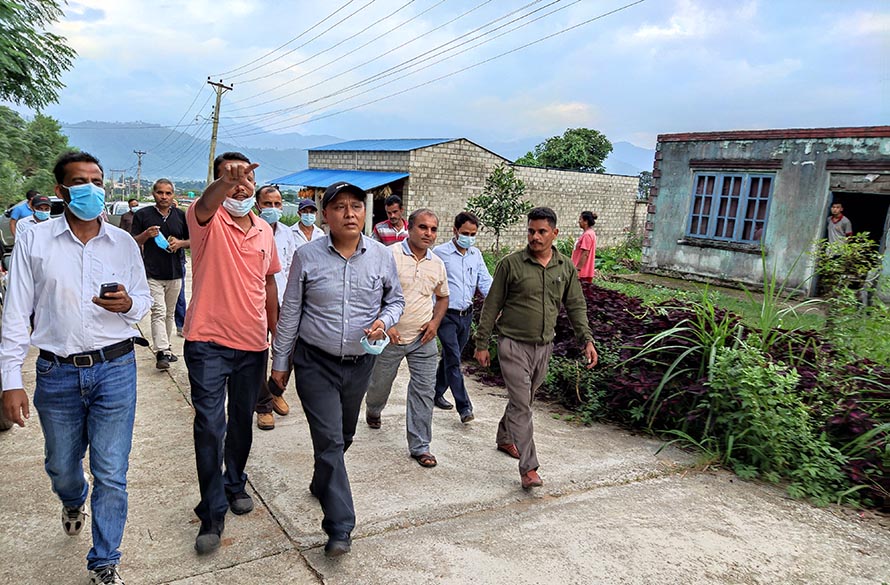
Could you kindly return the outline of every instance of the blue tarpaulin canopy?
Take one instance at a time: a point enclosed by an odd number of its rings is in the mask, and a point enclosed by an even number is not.
[[[281,185],[286,185],[321,188],[325,188],[334,183],[343,181],[353,184],[366,191],[376,188],[401,179],[407,178],[410,173],[325,169],[308,169],[274,179],[270,183]]]

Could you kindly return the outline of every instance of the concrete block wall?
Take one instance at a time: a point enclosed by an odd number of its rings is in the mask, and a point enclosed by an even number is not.
[[[597,214],[598,218],[595,228],[599,246],[611,246],[619,244],[625,240],[629,231],[639,232],[645,219],[645,204],[637,200],[639,178],[635,176],[614,175],[520,166],[514,166],[516,175],[526,183],[526,199],[534,205],[550,206],[556,212],[561,235],[575,237],[579,235],[578,219],[582,211],[588,210]],[[508,238],[511,243],[522,245],[526,242],[525,224],[522,222],[509,231]]]
[[[310,151],[308,153],[308,168],[313,169],[363,170],[371,171],[408,172],[411,153],[406,151]]]
[[[432,208],[440,218],[440,243],[450,237],[454,216],[465,209],[467,200],[481,194],[486,179],[498,165],[509,161],[465,139],[457,140],[412,151],[405,201],[406,210],[410,211],[423,207]],[[484,233],[480,233],[480,245],[486,245]]]

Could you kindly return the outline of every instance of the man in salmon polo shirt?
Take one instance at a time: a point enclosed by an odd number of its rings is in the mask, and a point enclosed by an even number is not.
[[[194,547],[200,555],[219,549],[227,510],[239,515],[253,510],[253,501],[245,490],[247,477],[244,471],[251,447],[253,413],[267,360],[269,332],[274,334],[278,316],[278,293],[274,276],[280,269],[273,231],[251,211],[255,204],[254,165],[242,153],[227,152],[214,159],[213,181],[187,211],[193,263],[192,293],[184,325],[184,357],[188,368],[192,402],[195,410],[194,441],[201,500],[194,511],[202,522]],[[225,414],[228,397],[228,422]]]

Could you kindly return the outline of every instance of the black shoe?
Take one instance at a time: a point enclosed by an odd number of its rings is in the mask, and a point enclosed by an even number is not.
[[[224,518],[216,523],[206,522],[202,521],[200,529],[194,545],[195,549],[199,555],[208,554],[218,549],[221,543],[221,535],[224,529]]]
[[[173,363],[178,361],[178,357],[168,350],[166,353],[166,355],[168,362]]]
[[[449,410],[453,409],[453,404],[448,401],[442,396],[437,396],[434,400],[434,405],[438,408],[445,410]]]
[[[460,419],[462,423],[466,424],[474,420],[474,415],[472,411],[468,411],[465,413],[460,415]]]
[[[170,367],[170,361],[166,352],[160,351],[156,355],[156,368],[160,370],[168,370]]]
[[[251,512],[254,508],[254,503],[251,497],[245,492],[239,492],[241,493],[230,495],[228,497],[229,503],[229,507],[232,513],[238,515],[242,515]]]
[[[351,548],[351,537],[347,533],[334,536],[330,536],[329,539],[324,548],[325,556],[329,558],[337,557],[350,552]]]

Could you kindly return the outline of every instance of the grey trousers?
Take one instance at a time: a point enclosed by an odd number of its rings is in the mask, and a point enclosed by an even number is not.
[[[534,400],[534,392],[543,382],[546,375],[552,350],[552,343],[541,345],[522,342],[499,336],[498,343],[498,358],[508,394],[508,402],[499,424],[496,439],[498,444],[514,443],[520,452],[519,470],[522,475],[539,467],[533,435],[533,422],[531,406]]]
[[[407,411],[406,416],[407,438],[410,455],[418,455],[429,452],[432,435],[432,419],[436,372],[438,360],[437,344],[434,338],[425,344],[421,344],[422,333],[413,341],[404,345],[389,344],[376,359],[371,377],[371,382],[366,397],[367,414],[378,417],[386,405],[400,364],[403,358],[407,359],[410,375],[410,379],[407,390]]]

